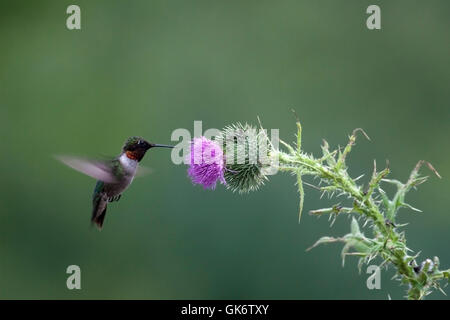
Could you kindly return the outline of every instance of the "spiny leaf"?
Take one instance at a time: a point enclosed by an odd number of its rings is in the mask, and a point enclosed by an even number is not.
[[[335,238],[327,236],[323,236],[325,237],[322,237],[318,240],[310,247],[305,250],[308,251],[309,251],[314,248],[321,244],[330,243],[339,242],[344,240],[341,238]]]

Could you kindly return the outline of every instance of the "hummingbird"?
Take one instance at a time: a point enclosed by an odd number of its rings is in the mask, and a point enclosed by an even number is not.
[[[98,180],[95,186],[92,198],[92,210],[91,223],[94,224],[101,230],[104,222],[108,202],[119,201],[123,192],[127,189],[132,182],[135,176],[142,174],[142,165],[139,169],[139,163],[143,158],[149,149],[158,147],[169,148],[173,148],[173,146],[167,145],[150,143],[140,137],[135,136],[127,139],[120,154],[116,158],[102,160],[65,156],[55,157],[68,166]]]

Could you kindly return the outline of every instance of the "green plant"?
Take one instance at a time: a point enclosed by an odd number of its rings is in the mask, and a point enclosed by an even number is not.
[[[438,173],[431,164],[423,160],[419,161],[412,171],[406,183],[386,178],[390,172],[388,164],[383,170],[378,172],[375,161],[372,176],[367,187],[357,184],[358,178],[351,178],[347,170],[346,159],[355,143],[357,132],[361,132],[367,139],[368,137],[362,129],[355,129],[349,138],[349,141],[343,150],[338,149],[330,151],[328,143],[324,140],[322,147],[323,156],[319,159],[303,152],[301,148],[302,130],[301,123],[297,119],[297,142],[295,148],[285,142],[279,141],[287,148],[287,153],[280,150],[272,150],[273,155],[279,159],[279,170],[291,172],[296,175],[300,198],[300,216],[302,211],[304,195],[302,177],[307,175],[319,178],[320,182],[317,189],[331,197],[338,195],[347,196],[351,201],[351,206],[345,207],[337,204],[329,208],[325,208],[309,211],[314,216],[327,215],[334,219],[343,214],[353,214],[363,220],[364,226],[369,225],[373,231],[371,237],[363,234],[354,216],[351,220],[351,232],[339,238],[327,237],[322,237],[308,250],[321,244],[337,242],[343,242],[342,257],[343,264],[347,255],[359,256],[359,269],[364,264],[368,264],[376,258],[381,258],[381,266],[393,265],[396,269],[396,275],[407,287],[407,299],[422,299],[434,289],[442,290],[439,281],[445,279],[450,280],[450,269],[444,270],[439,270],[439,258],[426,259],[418,265],[416,261],[419,254],[412,254],[412,250],[407,247],[405,231],[401,229],[406,225],[400,225],[396,223],[397,214],[400,208],[406,208],[416,211],[421,211],[406,203],[405,196],[410,190],[426,181],[428,177],[419,175],[419,170],[424,164],[435,174],[440,177]],[[397,189],[393,197],[389,198],[386,192],[380,186],[385,183],[393,184]]]
[[[450,270],[439,270],[439,258],[426,259],[418,265],[416,261],[418,254],[412,254],[412,250],[407,247],[405,233],[402,229],[405,225],[396,224],[397,214],[400,208],[407,208],[418,211],[406,202],[405,197],[410,190],[426,181],[428,177],[419,175],[419,170],[424,164],[435,174],[440,177],[431,164],[425,161],[419,161],[405,183],[395,180],[386,178],[390,172],[388,164],[383,170],[378,172],[375,161],[371,179],[366,187],[357,183],[359,178],[353,178],[349,175],[346,160],[355,143],[358,131],[368,139],[363,129],[355,129],[349,138],[347,145],[342,149],[330,150],[328,143],[324,140],[322,147],[322,157],[317,158],[302,151],[302,127],[297,118],[297,141],[293,147],[280,139],[287,152],[281,150],[272,144],[262,126],[259,132],[252,126],[238,123],[225,128],[214,142],[204,137],[194,139],[191,150],[189,175],[194,183],[200,184],[207,188],[214,187],[219,180],[233,191],[244,193],[256,190],[267,180],[267,169],[274,168],[295,174],[299,195],[299,222],[303,208],[304,199],[303,176],[310,176],[319,179],[319,186],[313,186],[324,194],[328,194],[331,199],[335,196],[346,196],[351,204],[350,206],[335,205],[330,208],[325,208],[309,211],[314,216],[328,215],[334,221],[341,214],[353,214],[351,225],[351,232],[339,238],[321,237],[310,249],[320,244],[339,242],[345,243],[342,252],[342,263],[348,255],[359,256],[359,269],[377,258],[381,259],[381,266],[394,265],[398,279],[408,286],[407,299],[422,299],[435,289],[442,290],[439,281],[450,279]],[[387,183],[392,184],[398,189],[390,199],[380,185]],[[355,216],[364,222],[364,226],[370,227],[372,234],[368,236],[362,233]],[[262,150],[268,157],[268,161],[253,157]],[[215,160],[194,163],[194,153],[200,158]]]

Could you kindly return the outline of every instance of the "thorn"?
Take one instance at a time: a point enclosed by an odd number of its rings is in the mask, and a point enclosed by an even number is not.
[[[441,179],[442,178],[438,172],[432,165],[431,163],[427,161],[426,163],[429,169],[436,174],[437,177]]]
[[[330,225],[330,228],[333,226],[336,220],[336,216],[335,216],[332,221]]]
[[[403,227],[409,225],[409,223],[405,223],[403,224],[398,224],[397,226],[398,228]]]
[[[295,110],[296,109],[291,108],[291,113],[292,111],[295,117],[297,122],[300,122],[299,118]]]
[[[371,141],[370,137],[367,134],[362,128],[357,128],[353,130],[352,135],[355,135],[358,131],[362,133],[365,137],[367,140]]]
[[[429,169],[439,178],[441,178],[440,174],[437,171],[432,165],[430,162],[424,160],[420,160],[416,165],[413,171],[415,171],[417,173],[422,165],[425,164],[426,164]]]
[[[374,167],[373,172],[373,177],[375,177],[377,172],[376,158],[375,160],[374,158],[374,160],[373,169]]]
[[[418,212],[422,213],[422,210],[421,210],[410,205],[406,203],[402,203],[403,206],[412,210],[416,212]]]
[[[263,129],[262,123],[258,114],[257,119],[261,129]]]
[[[317,190],[321,191],[321,188],[316,186],[303,181],[303,185],[304,184],[313,188]]]

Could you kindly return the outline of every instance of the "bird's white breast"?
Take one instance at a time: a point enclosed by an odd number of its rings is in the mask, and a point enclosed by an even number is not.
[[[138,164],[138,161],[128,158],[126,154],[124,152],[119,158],[119,160],[124,169],[125,172],[130,175],[134,175],[136,172]]]

